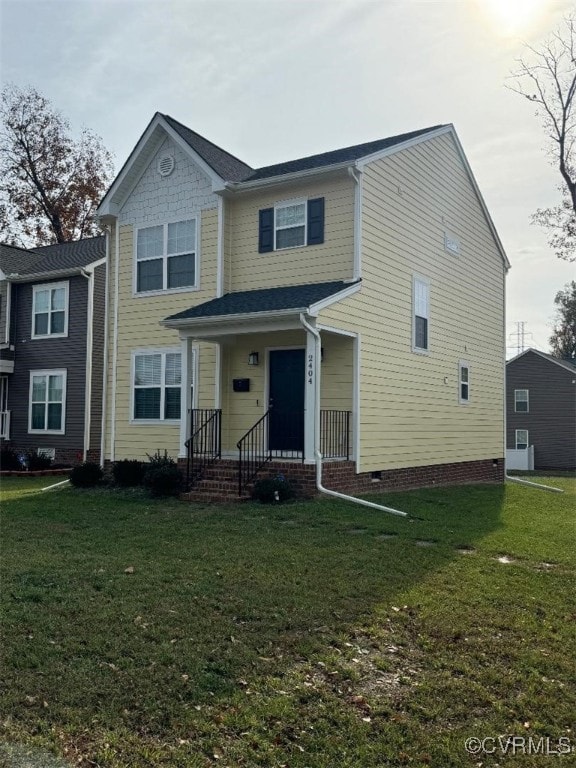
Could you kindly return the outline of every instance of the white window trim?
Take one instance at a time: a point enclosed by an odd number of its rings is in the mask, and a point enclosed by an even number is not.
[[[431,284],[431,280],[424,276],[417,274],[413,274],[412,279],[412,303],[411,307],[412,317],[412,330],[411,345],[413,353],[423,355],[429,355],[431,350],[430,335],[430,329],[431,325],[430,316]],[[427,318],[428,323],[427,330],[427,348],[416,347],[416,286],[417,282],[424,283],[427,287],[427,299],[428,309]]]
[[[180,346],[175,347],[147,348],[133,349],[131,355],[130,392],[130,414],[129,423],[136,425],[180,425],[181,417],[173,419],[167,419],[163,417],[165,401],[165,376],[166,354],[182,354],[182,350]],[[135,387],[134,383],[135,375],[135,360],[137,356],[158,354],[162,355],[161,368],[161,385],[160,418],[156,419],[138,419],[134,418],[135,392]],[[182,399],[182,390],[184,378],[181,371],[181,382],[180,386]],[[181,355],[181,366],[183,361]]]
[[[458,399],[460,404],[466,405],[470,403],[471,397],[471,368],[469,363],[464,360],[460,360],[458,364]],[[462,384],[466,383],[468,387],[468,398],[462,398]],[[462,382],[462,369],[466,368],[468,372],[468,382]]]
[[[145,297],[190,292],[200,290],[200,272],[201,266],[200,255],[201,233],[201,212],[197,211],[188,215],[183,214],[177,217],[146,223],[134,228],[133,239],[133,278],[132,293],[133,297]],[[195,267],[195,282],[193,286],[185,286],[174,288],[165,288],[146,291],[137,291],[138,261],[147,261],[162,258],[163,264],[163,285],[167,285],[167,262],[168,256],[167,251],[168,225],[188,220],[196,220]],[[157,226],[163,226],[163,255],[139,260],[137,259],[138,230],[151,228]],[[169,254],[174,256],[179,254]]]
[[[530,445],[529,440],[529,431],[526,429],[516,429],[515,432],[515,446],[516,450],[526,450],[529,446]],[[525,432],[526,434],[526,449],[520,449],[518,446],[518,433],[521,432]]]
[[[67,377],[67,369],[45,369],[41,370],[29,370],[29,387],[28,410],[28,434],[37,434],[41,435],[50,434],[60,435],[65,434],[66,424]],[[60,375],[63,377],[62,390],[62,428],[59,430],[39,429],[32,429],[32,403],[33,381],[33,376],[49,376],[51,375]],[[47,395],[48,393],[48,385],[47,387]]]
[[[64,338],[68,336],[69,304],[69,281],[61,281],[63,282],[38,284],[33,286],[32,314],[31,325],[31,339],[47,339]],[[57,333],[35,334],[36,300],[37,292],[49,290],[58,289],[63,287],[65,291],[64,324],[64,331],[61,333]],[[50,327],[51,308],[48,312],[49,317],[48,322],[48,327]]]
[[[529,405],[529,390],[525,388],[521,389],[514,389],[514,413],[529,413],[530,406]],[[526,400],[519,401],[516,394],[520,392],[526,392]],[[517,402],[526,402],[526,410],[517,410]]]
[[[279,251],[288,250],[305,247],[307,245],[308,231],[308,198],[295,198],[276,202],[274,206],[274,251]],[[290,206],[300,205],[304,204],[304,241],[301,245],[297,245],[281,247],[277,247],[277,233],[278,229],[293,229],[295,226],[285,227],[277,227],[276,223],[277,213],[278,209]]]

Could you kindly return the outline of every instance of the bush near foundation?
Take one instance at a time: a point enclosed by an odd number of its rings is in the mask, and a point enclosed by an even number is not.
[[[140,461],[127,459],[118,461],[113,464],[113,476],[116,484],[123,487],[132,487],[142,485],[146,467],[144,463]]]
[[[103,472],[99,464],[92,462],[85,462],[74,467],[70,474],[69,480],[73,486],[82,488],[93,487],[99,484],[103,477]]]
[[[279,475],[272,478],[265,478],[257,481],[254,486],[252,497],[262,503],[266,503],[271,504],[284,502],[294,497],[295,492],[292,486],[284,476]]]

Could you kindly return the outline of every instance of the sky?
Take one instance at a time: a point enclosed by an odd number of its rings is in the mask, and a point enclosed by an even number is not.
[[[547,351],[554,315],[554,296],[569,280],[576,279],[576,265],[559,260],[548,246],[546,232],[529,221],[536,208],[554,206],[559,200],[557,172],[551,167],[543,132],[531,104],[505,87],[527,43],[537,47],[575,6],[566,0],[201,0],[0,0],[0,82],[38,88],[69,120],[74,132],[85,126],[95,131],[113,154],[118,171],[156,110],[167,113],[255,168],[442,123],[454,124],[512,266],[507,279],[508,356],[517,353],[518,323],[524,322],[524,345]]]

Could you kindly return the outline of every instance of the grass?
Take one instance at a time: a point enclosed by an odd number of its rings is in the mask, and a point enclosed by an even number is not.
[[[410,521],[328,499],[271,507],[250,504],[221,507],[148,500],[138,492],[58,490],[36,493],[46,484],[16,478],[2,482],[2,693],[0,701],[0,765],[58,766],[71,764],[107,768],[254,766],[301,768],[374,768],[384,766],[545,766],[551,758],[545,755],[466,754],[466,737],[531,736],[556,741],[571,736],[576,708],[573,661],[576,655],[574,599],[574,479],[547,479],[567,491],[557,495],[517,485],[435,489],[381,496],[385,504],[411,512]]]

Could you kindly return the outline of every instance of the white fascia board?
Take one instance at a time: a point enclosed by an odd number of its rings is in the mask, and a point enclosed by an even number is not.
[[[138,142],[98,207],[96,213],[99,218],[109,215],[116,216],[140,179],[153,155],[158,149],[165,138],[169,138],[211,179],[213,186],[221,187],[224,181],[184,140],[166,121],[162,115],[157,112]],[[159,129],[163,131],[165,135],[161,137]],[[128,184],[131,175],[135,176]]]
[[[272,320],[280,318],[284,318],[292,316],[299,317],[300,313],[309,311],[307,307],[296,309],[292,308],[285,310],[278,310],[267,312],[241,313],[197,318],[183,318],[175,320],[164,320],[160,321],[160,325],[170,328],[179,329],[187,328],[196,329],[205,328],[215,326],[224,326],[229,325],[235,327],[237,323],[247,323]]]
[[[342,329],[320,323],[316,325],[317,330],[341,336],[355,338],[358,336],[358,332]]]
[[[454,132],[453,124],[450,124],[399,143],[365,156],[356,161],[356,166],[361,170],[368,164],[399,152],[438,137],[447,133]]]
[[[77,267],[75,268],[64,269],[38,273],[33,273],[24,275],[14,274],[8,276],[8,280],[13,283],[21,283],[36,282],[42,280],[49,280],[67,277],[71,277],[77,275],[81,275],[84,271],[84,267]]]
[[[83,268],[87,271],[92,271],[96,269],[98,267],[106,263],[107,258],[106,256],[94,262],[88,264]]]
[[[225,183],[224,189],[229,192],[242,192],[272,186],[277,186],[290,182],[317,176],[322,176],[329,173],[342,170],[345,171],[356,164],[352,160],[340,163],[317,167],[300,171],[259,179],[253,181],[239,182],[231,182]],[[213,191],[222,192],[223,190],[219,188]]]
[[[314,317],[318,315],[320,311],[358,292],[361,287],[361,281],[359,280],[337,293],[331,295],[326,298],[311,305],[309,311],[310,316]]]

